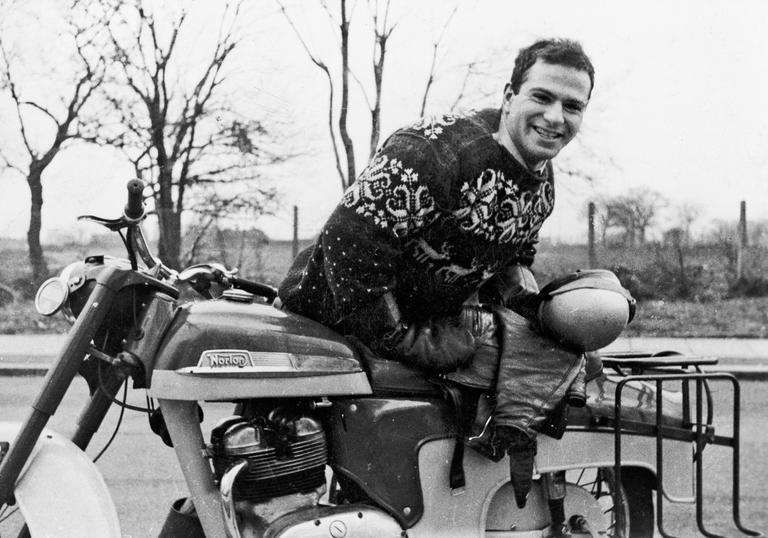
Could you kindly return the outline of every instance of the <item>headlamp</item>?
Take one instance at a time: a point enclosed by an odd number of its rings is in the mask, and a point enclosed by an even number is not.
[[[48,279],[41,285],[36,294],[35,301],[35,307],[38,312],[45,316],[50,316],[59,311],[66,302],[69,296],[69,286],[62,278],[57,276]]]
[[[75,262],[65,267],[59,276],[50,278],[43,283],[38,290],[35,299],[35,307],[38,312],[45,316],[50,316],[58,312],[68,301],[70,295],[82,287],[86,282],[85,274],[87,267],[83,262]]]

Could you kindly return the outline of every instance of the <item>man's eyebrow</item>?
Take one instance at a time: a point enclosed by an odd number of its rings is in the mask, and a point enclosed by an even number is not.
[[[529,90],[531,93],[536,92],[540,92],[545,94],[551,97],[555,96],[555,93],[546,88],[542,87],[533,87]],[[578,106],[586,107],[589,101],[583,101],[577,98],[573,98],[571,97],[565,96],[563,100],[580,105]]]
[[[577,105],[581,107],[586,107],[588,103],[579,99],[575,98],[567,98],[566,101]]]

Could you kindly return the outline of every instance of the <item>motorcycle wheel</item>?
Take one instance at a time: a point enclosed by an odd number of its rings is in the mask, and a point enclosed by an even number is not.
[[[654,516],[652,486],[646,470],[628,467],[622,469],[621,486],[617,492],[614,487],[614,470],[610,467],[579,470],[575,477],[568,476],[570,481],[589,493],[599,505],[605,521],[595,522],[586,520],[588,526],[607,529],[606,536],[613,538],[652,538],[654,531]]]

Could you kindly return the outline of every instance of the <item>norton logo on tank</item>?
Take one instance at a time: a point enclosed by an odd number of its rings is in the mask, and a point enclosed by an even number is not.
[[[244,350],[230,349],[215,349],[203,351],[196,367],[180,369],[179,372],[193,374],[216,374],[227,375],[236,372],[243,375],[250,373],[264,374],[294,372],[297,368],[296,363],[297,359],[293,354],[282,352],[261,351],[257,352]]]
[[[234,350],[211,350],[204,351],[198,364],[199,367],[220,368],[236,367],[241,368],[255,365],[248,351]]]

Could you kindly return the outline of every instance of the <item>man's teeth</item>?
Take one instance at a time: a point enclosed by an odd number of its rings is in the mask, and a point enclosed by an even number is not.
[[[541,137],[549,139],[554,139],[559,138],[563,135],[555,131],[552,131],[544,129],[538,127],[534,127],[534,129]]]

